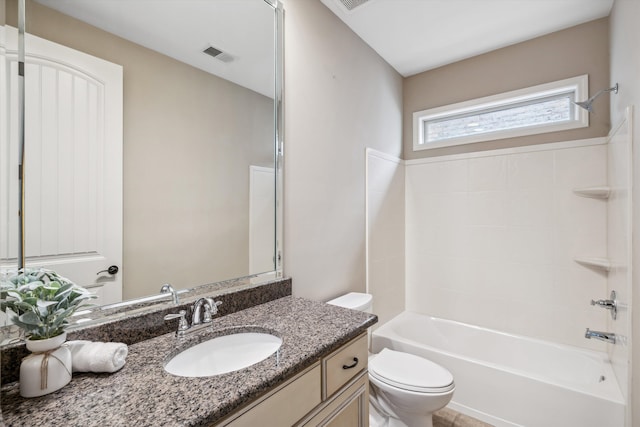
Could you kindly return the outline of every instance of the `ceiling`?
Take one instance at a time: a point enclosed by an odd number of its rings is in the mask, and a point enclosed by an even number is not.
[[[40,3],[104,30],[223,78],[272,98],[274,93],[274,10],[262,0],[107,0],[35,0]],[[234,59],[229,62],[221,61],[201,52],[211,45]]]
[[[609,15],[614,0],[320,0],[404,77]],[[125,1],[103,0],[35,0],[41,3],[115,34],[271,97],[273,93],[273,13],[263,0],[129,0]],[[201,51],[210,44],[235,58],[230,62],[223,62],[204,55]],[[356,5],[349,11],[345,4]]]
[[[404,77],[527,40],[609,15],[614,0],[320,0]],[[345,5],[356,5],[349,11]]]

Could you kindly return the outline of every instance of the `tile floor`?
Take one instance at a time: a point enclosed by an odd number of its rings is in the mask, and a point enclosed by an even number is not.
[[[457,412],[446,407],[434,413],[433,420],[433,427],[493,427],[492,425],[481,421],[474,418]]]

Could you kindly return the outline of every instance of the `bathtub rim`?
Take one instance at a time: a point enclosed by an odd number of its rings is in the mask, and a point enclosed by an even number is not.
[[[409,310],[405,310],[372,331],[371,344],[372,352],[374,348],[374,344],[377,336],[392,340],[396,339],[401,342],[425,348],[430,351],[440,353],[446,356],[463,360],[469,362],[479,364],[507,372],[511,374],[527,377],[550,385],[567,389],[596,398],[603,399],[617,404],[626,405],[607,352],[603,352],[544,340],[537,338],[502,331],[454,320],[442,318]],[[543,376],[497,363],[475,358],[441,349],[428,344],[413,340],[402,336],[395,332],[390,325],[393,321],[400,322],[410,316],[415,316],[457,325],[480,331],[496,334],[514,339],[525,340],[533,343],[556,348],[561,350],[579,353],[588,357],[602,361],[605,371],[605,380],[609,382],[606,392],[597,393],[593,391],[583,389],[565,382],[559,382],[547,376]]]

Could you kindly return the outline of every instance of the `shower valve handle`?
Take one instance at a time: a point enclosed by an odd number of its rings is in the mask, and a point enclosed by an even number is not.
[[[611,308],[615,307],[615,302],[612,300],[591,300],[591,304],[592,306],[597,305],[604,308],[609,309],[613,309]]]
[[[610,310],[611,312],[612,319],[616,320],[617,314],[617,306],[616,295],[615,291],[611,291],[610,299],[604,300],[591,300],[591,305],[594,306],[596,305],[603,308]]]

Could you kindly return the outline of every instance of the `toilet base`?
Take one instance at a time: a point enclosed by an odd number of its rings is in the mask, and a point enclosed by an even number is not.
[[[379,413],[376,409],[374,405],[370,403],[369,406],[369,427],[389,427],[389,416]]]
[[[412,427],[433,427],[433,419],[432,414],[412,415],[414,416],[405,414],[402,420],[396,420],[401,423],[401,426]],[[395,425],[389,423],[389,427],[395,427]]]
[[[381,399],[377,396],[375,387],[371,387],[370,391],[369,416],[369,427],[433,427],[433,420],[432,413],[422,413],[418,414],[412,413],[403,413],[402,419],[390,408],[384,398]]]
[[[455,389],[453,387],[449,390],[441,393],[423,393],[397,388],[389,385],[373,376],[370,371],[369,375],[370,389],[370,403],[378,409],[378,413],[382,413],[390,416],[390,420],[397,419],[403,422],[399,427],[433,427],[433,413],[445,407],[451,400]]]
[[[370,404],[369,407],[369,427],[413,427],[406,424],[406,423],[399,419],[391,416],[387,416],[379,413],[374,406]],[[423,419],[417,422],[421,422],[423,424],[417,424],[414,426],[425,427],[433,427],[433,421],[432,416],[429,416],[428,419]]]

